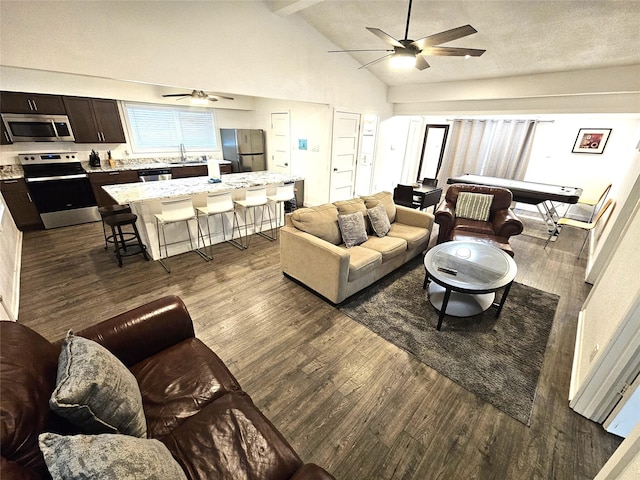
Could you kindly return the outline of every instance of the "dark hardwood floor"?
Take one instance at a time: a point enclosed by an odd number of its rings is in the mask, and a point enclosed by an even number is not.
[[[568,393],[578,312],[590,288],[583,282],[586,259],[576,260],[583,234],[566,230],[552,247],[543,251],[544,240],[523,234],[511,240],[519,270],[516,281],[557,294],[561,297],[547,347],[530,428],[518,422],[366,329],[308,290],[283,276],[279,268],[279,244],[255,236],[249,250],[241,251],[228,244],[216,245],[214,261],[207,263],[194,252],[169,259],[173,273],[167,274],[158,262],[145,262],[139,256],[126,259],[121,270],[112,255],[104,250],[100,222],[24,234],[19,321],[53,340],[62,337],[69,328],[77,330],[165,294],[181,295],[194,319],[197,336],[218,353],[261,409],[282,432],[306,462],[317,462],[340,479],[592,479],[622,440],[568,408]]]

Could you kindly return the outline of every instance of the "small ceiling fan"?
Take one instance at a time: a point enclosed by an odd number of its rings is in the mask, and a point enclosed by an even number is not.
[[[184,98],[190,98],[191,102],[195,104],[206,105],[209,101],[214,102],[221,99],[232,100],[235,98],[226,96],[220,95],[209,94],[201,90],[194,90],[190,93],[186,93],[168,94],[162,95],[162,97],[176,97],[177,100]]]
[[[415,66],[419,71],[430,67],[424,56],[452,56],[479,57],[487,50],[439,46],[445,43],[476,33],[476,29],[469,25],[462,26],[425,37],[415,41],[408,38],[409,27],[411,12],[412,0],[409,0],[409,5],[404,39],[398,40],[378,28],[367,27],[365,28],[394,48],[392,49],[371,49],[337,50],[329,51],[329,53],[382,51],[390,53],[359,67],[366,68],[390,57],[393,67],[405,68]]]

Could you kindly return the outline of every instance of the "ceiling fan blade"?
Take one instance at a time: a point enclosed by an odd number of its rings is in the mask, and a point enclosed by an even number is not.
[[[460,27],[434,34],[412,42],[412,44],[421,50],[427,47],[449,42],[478,32],[477,30],[470,25],[466,25]]]
[[[383,56],[366,64],[358,68],[361,69],[366,68],[368,67],[382,61],[387,58],[392,56],[394,54],[392,53]]]
[[[370,27],[366,27],[366,29],[387,43],[395,47],[400,47],[404,48],[405,46],[393,37],[389,35],[383,31],[377,28]]]
[[[191,96],[191,94],[187,94],[182,93],[178,94],[165,94],[161,96],[163,97],[184,97]]]
[[[441,56],[466,56],[479,57],[487,50],[477,49],[434,46],[426,48],[421,52],[422,55]]]
[[[235,98],[226,96],[220,95],[208,95],[209,100],[213,99],[217,100],[221,99],[230,100],[235,100],[233,99]]]
[[[423,55],[417,55],[416,58],[416,68],[419,70],[423,70],[430,67],[430,66],[426,60]]]
[[[349,50],[332,50],[327,52],[330,53],[339,53],[358,52],[392,52],[395,50],[391,49],[351,49]]]

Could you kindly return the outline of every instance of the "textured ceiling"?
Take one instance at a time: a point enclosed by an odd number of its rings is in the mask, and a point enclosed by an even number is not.
[[[634,64],[640,64],[640,0],[624,1],[615,0],[503,1],[470,0],[464,1],[441,1],[413,0],[408,38],[414,40],[462,25],[471,24],[479,32],[443,45],[448,46],[485,49],[482,57],[467,59],[460,57],[427,57],[431,67],[425,70],[392,70],[386,60],[367,68],[388,86],[491,78]],[[341,49],[388,48],[383,41],[364,28],[376,27],[397,39],[404,39],[409,0],[333,0],[307,1],[299,0],[300,9],[294,14],[302,18]],[[386,52],[359,52],[355,53],[326,53],[326,55],[351,55],[362,65],[382,56]]]

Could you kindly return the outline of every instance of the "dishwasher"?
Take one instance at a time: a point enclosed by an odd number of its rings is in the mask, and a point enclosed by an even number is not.
[[[148,182],[155,181],[170,180],[172,177],[170,168],[159,168],[155,169],[150,169],[138,170],[138,177],[141,182]]]

